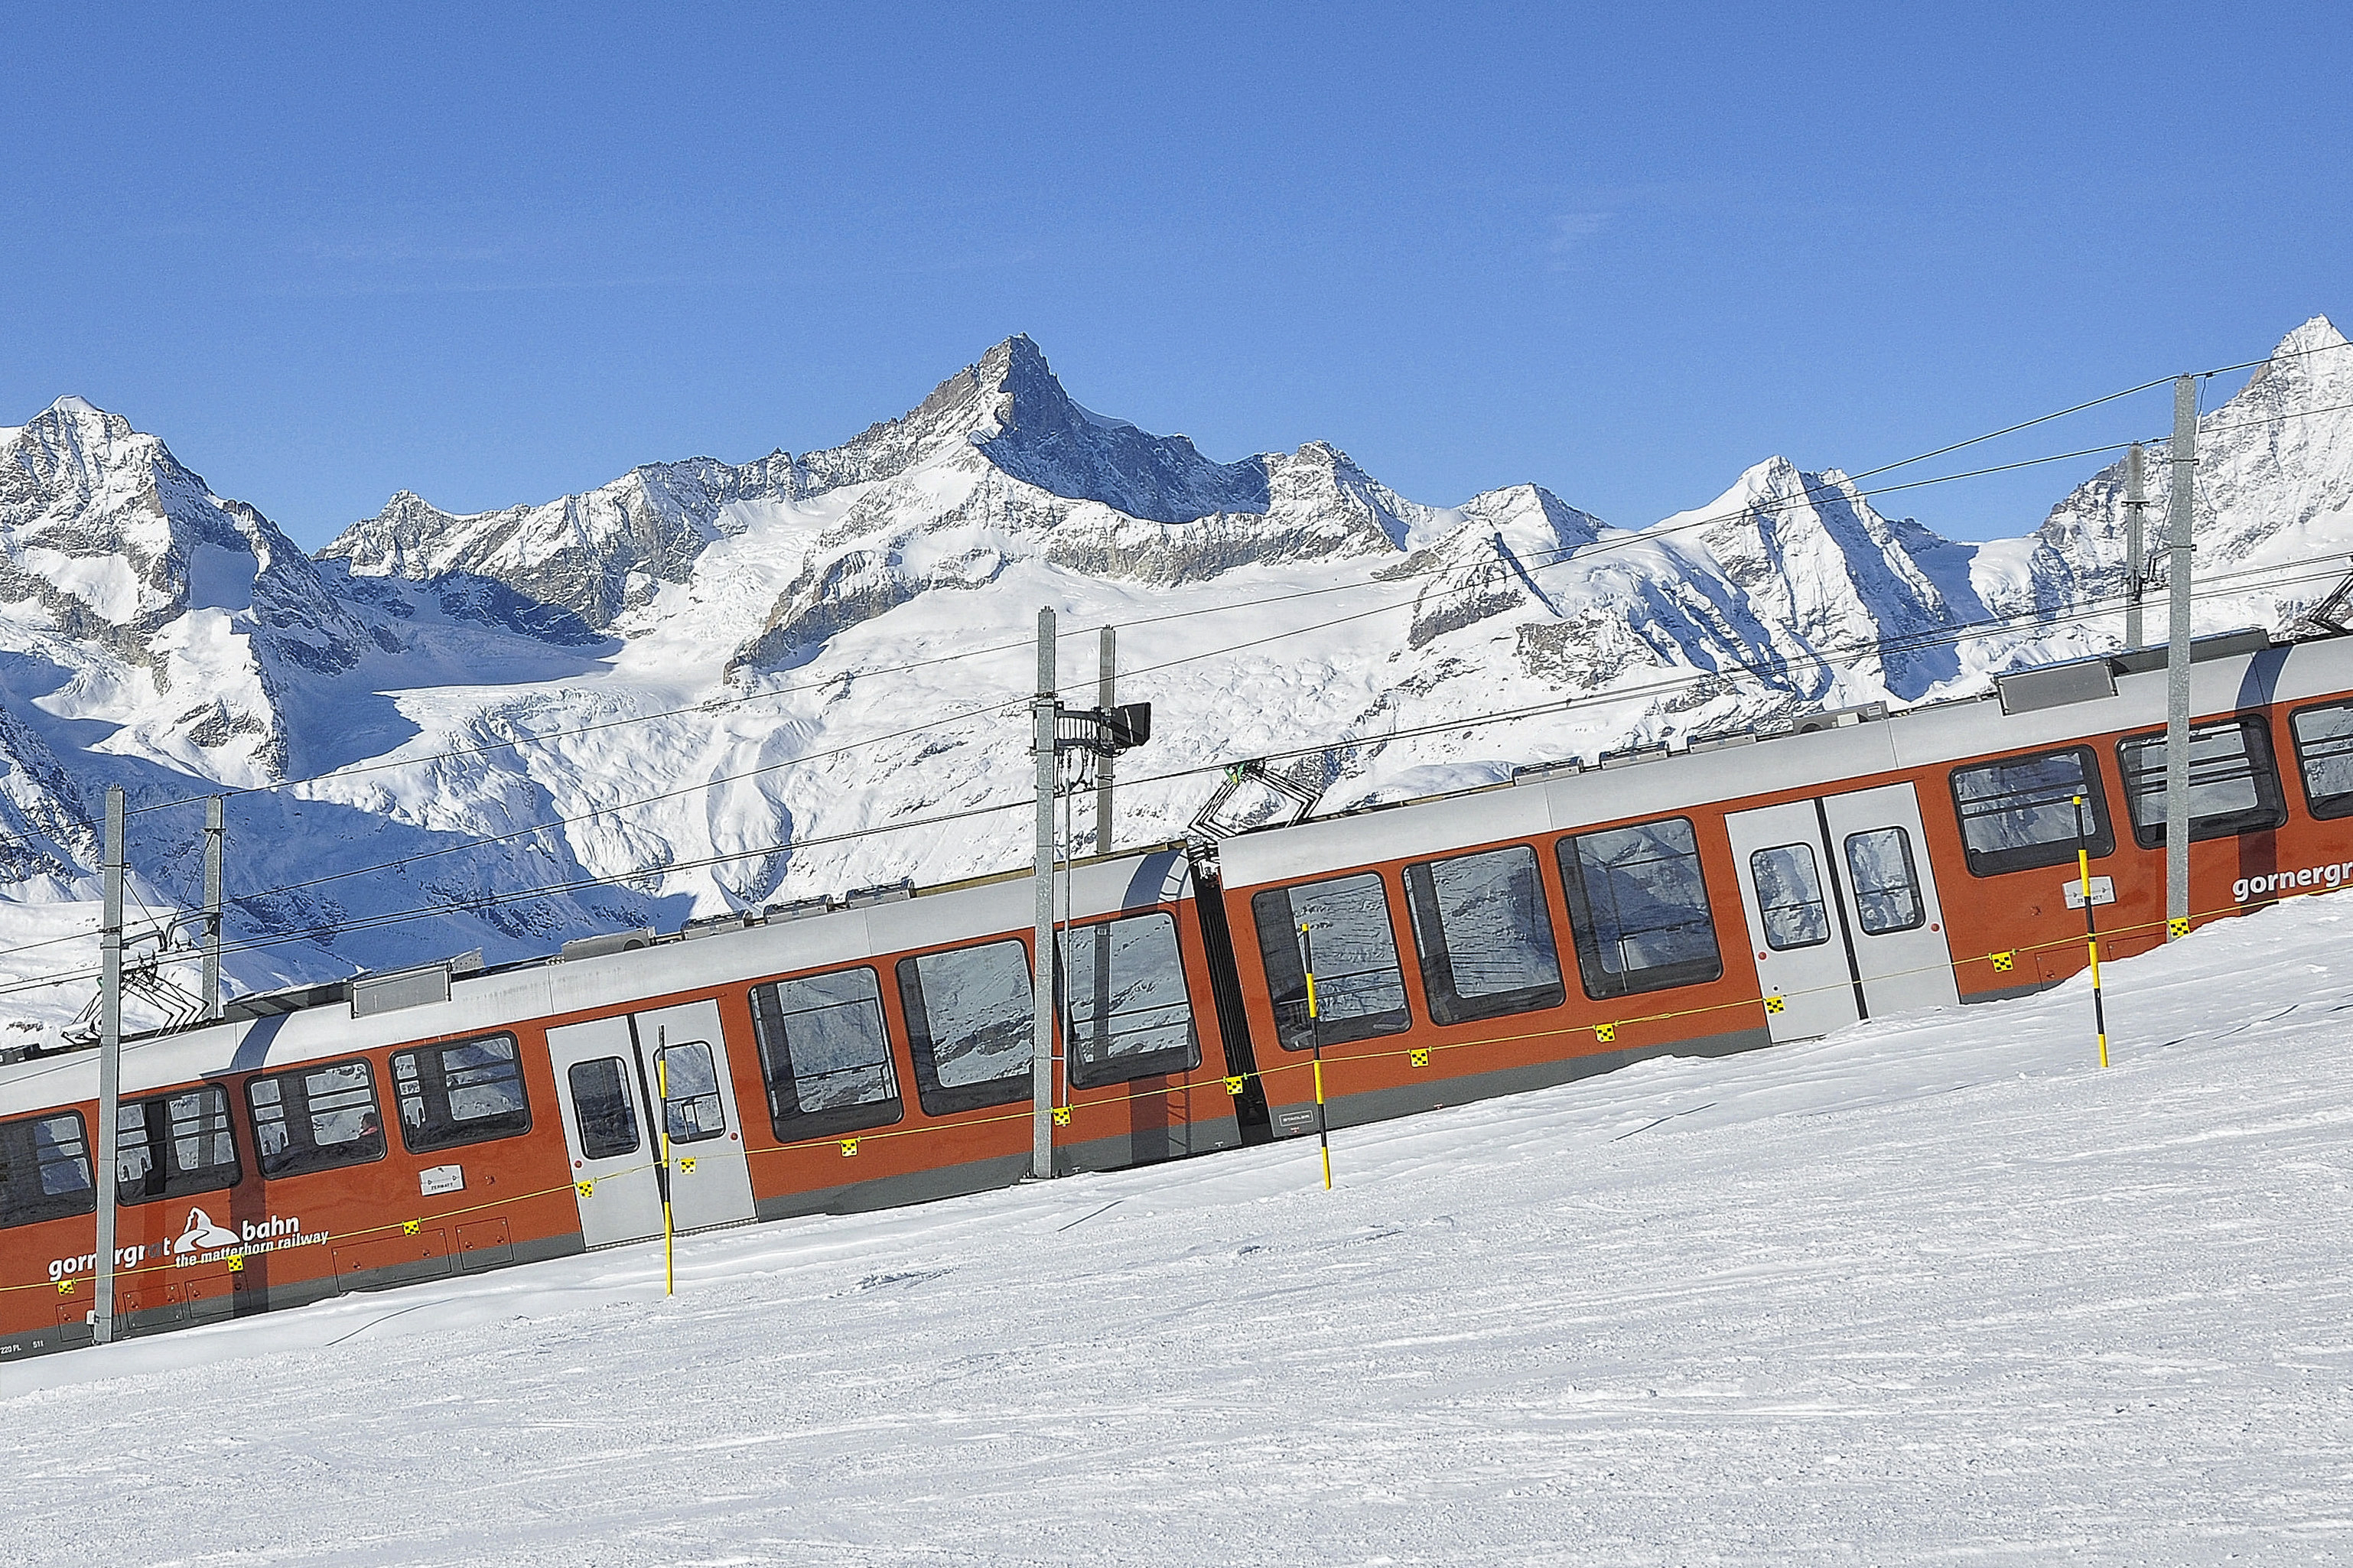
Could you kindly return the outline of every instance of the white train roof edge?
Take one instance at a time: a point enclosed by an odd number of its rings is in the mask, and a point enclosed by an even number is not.
[[[1890,712],[1885,718],[1703,752],[1678,752],[1646,762],[1385,805],[1232,836],[1219,844],[1219,874],[1229,889],[1282,884],[1346,868],[1429,855],[1605,823],[1665,816],[1715,803],[1967,759],[2063,744],[2094,733],[2162,727],[2166,718],[2168,675],[2162,668],[2115,676],[2115,694],[2010,714],[1990,696]],[[2275,702],[2286,704],[2353,689],[2353,637],[2269,645],[2259,651],[2201,658],[2191,666],[2193,719],[2200,721]],[[2200,642],[2223,647],[2247,634],[2227,634]]]
[[[123,1097],[195,1080],[496,1029],[557,1015],[617,1010],[652,996],[713,991],[776,975],[849,963],[907,950],[1031,927],[1034,917],[1034,877],[1022,871],[972,880],[907,898],[589,958],[529,963],[451,980],[449,1000],[357,1016],[343,1005],[324,1005],[127,1040],[121,1056]],[[1169,902],[1190,894],[1190,868],[1177,846],[1162,846],[1072,864],[1068,872],[1070,915],[1080,920]],[[0,1067],[0,1114],[97,1098],[98,1051],[87,1047]]]

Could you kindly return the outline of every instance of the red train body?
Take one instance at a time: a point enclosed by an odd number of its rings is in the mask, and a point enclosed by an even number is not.
[[[1354,814],[1229,841],[1220,854],[1228,916],[1237,932],[1261,927],[1261,941],[1236,942],[1250,1029],[1278,1132],[1307,1131],[1317,1118],[1305,1055],[1322,1055],[1330,1125],[1348,1124],[1566,1080],[1662,1053],[1712,1054],[1820,1035],[1865,1016],[2027,994],[2074,974],[2087,961],[2073,797],[2081,795],[2104,956],[2141,952],[2165,940],[2162,763],[2166,680],[2157,652],[2026,672],[2001,697],[1877,717],[1853,712],[1779,738],[1731,737],[1679,753]],[[2259,633],[2200,639],[2193,673],[2191,910],[2200,920],[2353,878],[2353,640],[2271,646]],[[1443,961],[1453,925],[1480,934],[1480,897],[1523,904],[1556,939],[1529,943],[1514,973],[1485,973],[1466,988]],[[1336,997],[1331,941],[1316,962],[1324,1017],[1308,1032],[1293,935],[1303,903],[1355,942]],[[1354,879],[1385,907],[1358,921],[1340,889],[1302,900],[1301,889]],[[1687,868],[1643,882],[1621,862],[1629,851]]]

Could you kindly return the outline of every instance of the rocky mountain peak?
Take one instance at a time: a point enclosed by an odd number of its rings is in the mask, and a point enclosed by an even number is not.
[[[2203,413],[2198,421],[2197,477],[2191,521],[2199,550],[2217,559],[2302,552],[2306,536],[2353,512],[2353,349],[2328,317],[2315,316],[2284,336],[2267,361],[2232,397]],[[2070,581],[2072,593],[2101,592],[2120,582],[2128,530],[2125,458],[2119,458],[2055,505],[2035,537],[2035,544]],[[2164,531],[2172,492],[2168,445],[2160,436],[2146,447],[2144,531],[2151,548]]]
[[[74,716],[111,721],[132,732],[122,750],[167,755],[206,777],[248,779],[272,775],[287,759],[287,734],[277,704],[295,671],[329,676],[352,667],[366,629],[324,586],[313,563],[256,508],[216,496],[155,437],[135,431],[128,420],[77,398],[63,398],[0,441],[0,600],[39,606],[38,657],[77,673],[92,696]]]
[[[134,433],[131,422],[124,416],[103,410],[79,395],[67,395],[56,399],[35,423],[48,420],[53,428],[79,432],[86,429],[97,432],[104,441],[128,440]]]
[[[892,479],[919,463],[970,448],[1008,476],[1065,500],[1099,501],[1139,521],[1187,523],[1219,512],[1262,512],[1268,510],[1268,480],[1263,462],[1254,458],[1223,465],[1206,458],[1184,435],[1159,436],[1089,410],[1070,396],[1033,339],[1018,334],[997,344],[974,363],[942,382],[908,415],[873,426],[839,447],[809,454],[800,462],[812,491]]]
[[[22,504],[35,497],[70,494],[89,498],[108,488],[134,489],[153,485],[158,466],[178,467],[157,438],[135,433],[128,418],[100,409],[79,396],[60,397],[24,426],[0,432],[0,504]]]
[[[702,458],[639,466],[594,490],[474,515],[448,513],[406,489],[392,495],[377,516],[353,524],[320,552],[321,558],[345,561],[354,577],[399,577],[421,583],[487,579],[538,605],[566,613],[559,622],[603,630],[625,613],[649,603],[664,584],[685,582],[704,548],[728,532],[727,510],[740,502],[789,500],[803,489],[800,474],[790,457],[781,452],[741,467]]]

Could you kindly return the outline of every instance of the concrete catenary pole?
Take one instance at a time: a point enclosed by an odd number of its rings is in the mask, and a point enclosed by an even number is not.
[[[1095,813],[1095,854],[1107,854],[1113,848],[1113,783],[1114,757],[1107,748],[1098,760]],[[1107,714],[1115,704],[1115,632],[1107,625],[1100,630],[1099,646],[1098,708]]]
[[[1052,1177],[1052,1047],[1055,983],[1053,879],[1056,842],[1054,810],[1058,775],[1055,616],[1051,607],[1043,607],[1039,616],[1037,694],[1033,700],[1033,746],[1036,755],[1036,837],[1034,862],[1035,919],[1033,958],[1033,1178],[1042,1180]]]
[[[2129,449],[2126,461],[2126,559],[2127,572],[2125,645],[2127,649],[2137,649],[2145,645],[2143,602],[2147,575],[2144,530],[2145,499],[2144,448],[2136,441]]]
[[[209,1022],[222,1017],[220,967],[222,935],[223,892],[224,799],[216,795],[206,802],[205,878],[205,934],[202,963],[201,996],[204,1008],[202,1017]]]
[[[2168,704],[2166,733],[2165,818],[2166,891],[2168,942],[2189,934],[2189,754],[2192,531],[2197,407],[2195,377],[2183,375],[2175,382],[2175,416],[2171,445],[2169,512]]]
[[[114,1286],[117,1237],[116,1169],[118,1164],[124,870],[124,792],[119,785],[109,788],[105,799],[97,1149],[92,1172],[97,1216],[94,1340],[103,1345],[114,1338]]]

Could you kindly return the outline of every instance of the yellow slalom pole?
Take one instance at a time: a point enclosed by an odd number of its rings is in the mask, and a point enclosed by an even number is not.
[[[1331,1163],[1324,1106],[1324,1096],[1319,1048],[1318,1054],[1314,1065],[1314,1088],[1318,1110],[1319,1133],[1324,1185],[1326,1192],[1332,1189]]]
[[[660,1124],[660,1162],[659,1169],[660,1192],[664,1216],[665,1297],[674,1294],[674,1231],[670,1182],[671,1172],[669,1132],[667,1129],[666,1035],[665,1029],[658,1038],[657,1064],[658,1115]]]
[[[1326,1192],[1332,1189],[1327,1117],[1322,1069],[1319,1015],[1313,969],[1312,935],[1309,925],[1303,921],[1299,928],[1302,936],[1308,1013],[1314,1042],[1314,1078],[1324,1185]]]
[[[2084,911],[2090,973],[2094,1007],[2099,1064],[2104,1068],[2110,1066],[2101,982],[2088,850],[2084,817],[2084,796],[2079,794],[2073,798],[2078,829],[2080,889]]]

